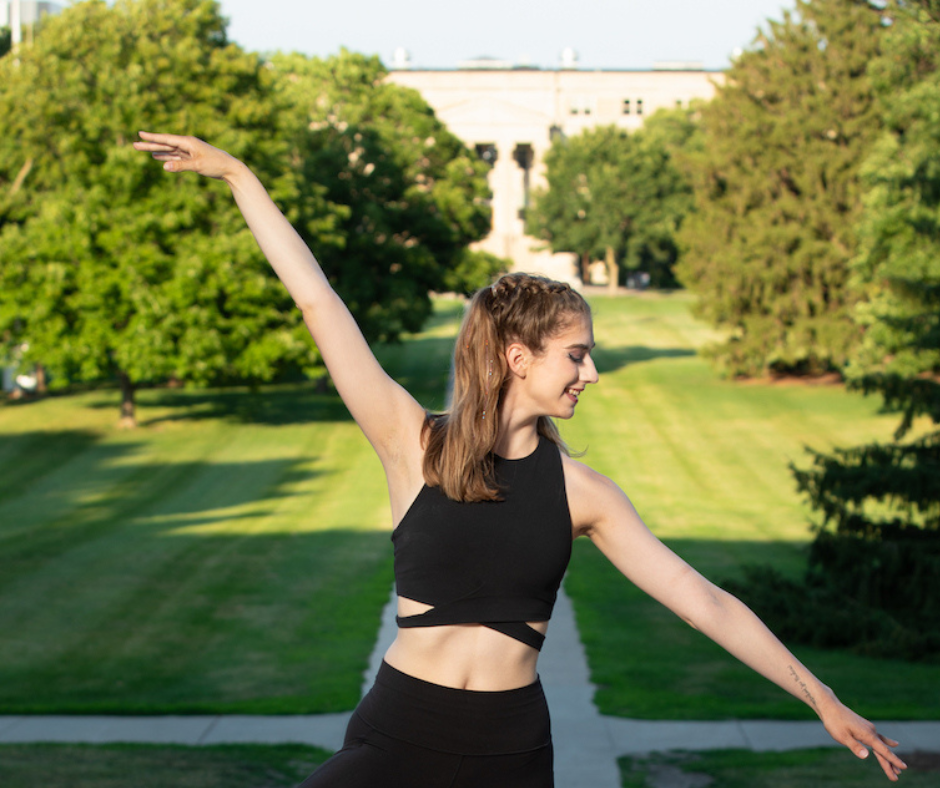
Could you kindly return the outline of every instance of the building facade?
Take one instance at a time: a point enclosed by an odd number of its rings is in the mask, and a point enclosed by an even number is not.
[[[58,14],[62,9],[61,4],[49,2],[38,2],[34,0],[12,0],[12,2],[6,1],[0,3],[0,27],[13,27],[14,20],[19,16],[19,23],[23,26],[30,26],[36,23],[46,14]]]
[[[538,240],[525,235],[523,214],[533,190],[544,185],[544,156],[557,136],[571,136],[596,125],[615,125],[630,132],[641,127],[645,118],[659,109],[686,106],[694,99],[711,99],[723,73],[705,71],[693,64],[665,64],[648,71],[580,71],[570,50],[562,55],[562,67],[555,70],[517,68],[501,61],[474,61],[454,70],[412,70],[401,53],[396,53],[389,81],[418,90],[447,127],[492,166],[489,181],[492,192],[492,233],[479,245],[482,249],[512,260],[514,270],[538,271],[565,281],[577,281],[577,266],[573,255],[551,255]]]

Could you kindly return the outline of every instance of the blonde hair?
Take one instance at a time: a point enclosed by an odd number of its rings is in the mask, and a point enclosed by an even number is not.
[[[500,492],[493,476],[493,449],[496,443],[502,394],[510,376],[504,351],[512,342],[520,342],[536,355],[542,352],[546,340],[562,332],[579,319],[590,319],[590,308],[582,296],[566,284],[522,273],[503,275],[493,286],[482,288],[473,296],[463,321],[455,346],[453,364],[453,387],[450,406],[444,413],[427,417],[422,435],[425,446],[423,473],[428,486],[438,486],[449,498],[460,501],[499,500]],[[551,418],[543,416],[538,419],[537,432],[568,452]]]

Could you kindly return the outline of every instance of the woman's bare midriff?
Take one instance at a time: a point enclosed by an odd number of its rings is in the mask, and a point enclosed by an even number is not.
[[[536,680],[538,652],[530,646],[480,624],[461,624],[441,626],[399,629],[395,640],[385,654],[385,661],[394,668],[409,675],[441,686],[478,691],[502,691],[528,686]],[[430,606],[399,597],[399,614],[403,616],[419,614],[427,610]],[[531,622],[531,626],[544,633],[548,622]]]

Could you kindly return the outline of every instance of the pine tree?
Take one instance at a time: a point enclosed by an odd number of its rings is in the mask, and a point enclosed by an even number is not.
[[[911,620],[911,609],[927,622],[940,620],[940,253],[940,251],[940,3],[894,4],[892,28],[886,37],[885,54],[873,68],[888,128],[864,166],[865,212],[860,227],[860,252],[854,266],[855,282],[863,297],[856,314],[866,333],[847,372],[851,386],[882,397],[887,407],[902,413],[894,441],[814,454],[814,469],[795,473],[799,486],[822,516],[824,526],[813,547],[814,568],[828,575],[856,600],[886,608],[903,620]]]
[[[940,501],[940,302],[940,2],[892,3],[883,56],[874,62],[871,71],[887,128],[861,169],[865,189],[864,210],[858,229],[859,248],[852,266],[852,283],[860,300],[854,315],[865,334],[846,370],[849,386],[882,397],[886,406],[902,417],[893,441],[839,449],[830,453],[812,452],[813,467],[793,470],[800,490],[807,496],[819,519],[804,582],[795,584],[766,569],[752,573],[749,584],[737,590],[786,637],[820,646],[847,646],[866,654],[915,659],[936,659],[940,643]]]
[[[712,351],[721,365],[732,375],[759,375],[769,371],[819,373],[842,366],[860,333],[851,318],[855,297],[847,286],[850,263],[856,253],[855,227],[861,212],[860,163],[882,127],[866,67],[878,53],[884,30],[884,12],[879,3],[856,0],[797,0],[796,9],[758,35],[755,46],[735,60],[714,100],[702,109],[703,152],[690,163],[697,208],[682,227],[683,256],[676,270],[680,280],[699,295],[698,314],[727,333],[728,339]]]

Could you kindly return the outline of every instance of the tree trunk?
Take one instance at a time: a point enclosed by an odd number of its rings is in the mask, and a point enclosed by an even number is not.
[[[122,371],[118,373],[120,384],[122,398],[121,405],[121,416],[119,424],[122,428],[135,428],[137,424],[135,412],[135,389],[134,385],[127,374]]]
[[[582,284],[586,285],[591,284],[590,275],[591,255],[587,253],[583,253],[580,258]]]
[[[618,289],[619,279],[619,272],[613,247],[607,246],[605,254],[605,262],[608,274],[608,289],[611,294],[616,293]]]
[[[44,395],[48,393],[47,379],[44,366],[40,363],[38,363],[35,368],[36,382],[36,393],[39,395]]]

